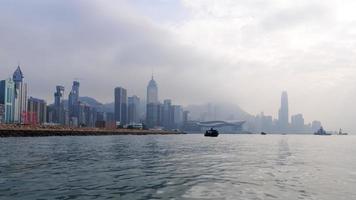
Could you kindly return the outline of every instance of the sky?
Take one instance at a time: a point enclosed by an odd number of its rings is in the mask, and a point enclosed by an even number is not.
[[[341,3],[334,0],[176,0],[1,0],[0,9],[0,80],[10,76],[19,63],[29,86],[29,95],[52,102],[55,85],[65,85],[67,95],[73,80],[78,79],[81,83],[81,96],[91,96],[102,102],[112,102],[114,87],[120,86],[128,89],[129,95],[136,94],[144,98],[147,84],[153,74],[159,86],[159,99],[171,98],[175,103],[185,105],[212,102],[224,102],[238,105],[248,113],[255,114],[262,112],[277,117],[280,104],[280,95],[283,90],[288,91],[290,114],[303,113],[306,122],[317,119],[322,121],[325,127],[334,130],[341,128],[347,131],[356,132],[356,55],[356,22],[355,1],[345,0]]]

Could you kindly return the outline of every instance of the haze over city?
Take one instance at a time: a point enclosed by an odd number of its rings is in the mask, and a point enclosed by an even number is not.
[[[260,1],[250,0],[236,1],[230,0],[214,1],[210,0],[192,1],[156,1],[153,6],[149,0],[118,1],[111,0],[103,1],[93,1],[3,0],[0,9],[0,60],[1,76],[11,75],[19,62],[26,77],[26,81],[30,86],[29,94],[46,99],[49,103],[53,101],[53,92],[56,85],[60,84],[69,89],[74,79],[79,79],[81,83],[81,95],[94,97],[102,102],[113,102],[113,88],[117,86],[128,88],[129,94],[136,94],[144,98],[147,84],[153,71],[159,87],[160,100],[170,98],[181,105],[200,104],[208,102],[222,102],[237,105],[247,112],[254,115],[260,112],[277,117],[280,104],[280,95],[283,90],[288,90],[290,114],[303,113],[306,121],[319,120],[329,129],[334,130],[341,128],[350,131],[356,131],[353,121],[355,117],[356,84],[355,51],[356,34],[354,10],[356,3],[352,1],[345,1],[341,4],[334,1]]]

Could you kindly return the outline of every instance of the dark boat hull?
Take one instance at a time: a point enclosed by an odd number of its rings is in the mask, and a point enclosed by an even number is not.
[[[214,134],[205,133],[204,136],[207,137],[218,137],[219,134],[218,133]]]
[[[209,137],[218,137],[219,133],[218,131],[211,128],[211,129],[206,131],[204,135],[204,136]]]

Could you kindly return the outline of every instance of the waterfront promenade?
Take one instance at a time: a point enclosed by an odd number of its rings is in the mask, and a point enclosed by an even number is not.
[[[170,131],[156,130],[150,130],[128,129],[118,129],[84,128],[74,128],[55,126],[34,126],[12,125],[0,125],[0,137],[34,137],[57,136],[93,136],[98,135],[96,136],[111,135],[149,135],[154,134],[159,135],[180,134],[184,134],[181,132]]]

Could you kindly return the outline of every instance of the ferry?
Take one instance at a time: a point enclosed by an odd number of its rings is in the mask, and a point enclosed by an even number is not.
[[[338,134],[339,135],[348,135],[348,133],[344,132],[343,133],[341,127]]]
[[[204,135],[204,136],[209,137],[218,137],[219,133],[218,131],[212,128],[211,129],[206,131]]]
[[[331,133],[327,133],[323,128],[324,127],[320,127],[318,131],[313,134],[316,135],[323,135],[328,136],[326,135],[331,135]]]

